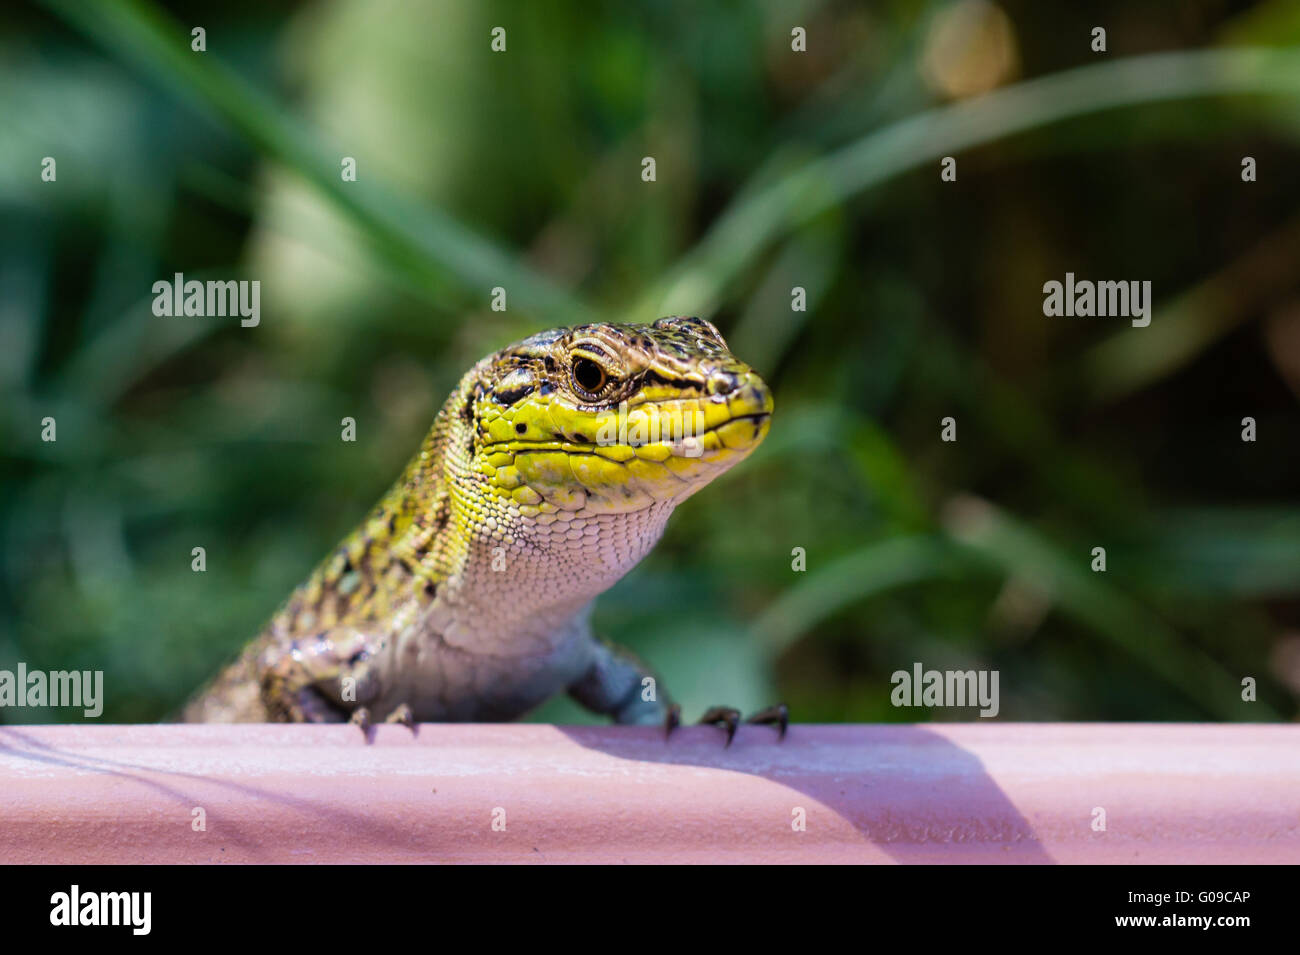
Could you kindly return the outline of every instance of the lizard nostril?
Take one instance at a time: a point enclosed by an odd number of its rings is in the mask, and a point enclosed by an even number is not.
[[[708,392],[712,395],[728,395],[734,392],[740,387],[741,377],[732,372],[723,370],[714,370],[708,380]]]

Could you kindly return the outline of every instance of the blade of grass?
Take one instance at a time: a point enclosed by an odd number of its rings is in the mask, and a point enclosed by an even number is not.
[[[1232,720],[1277,720],[1279,715],[1261,700],[1244,707],[1238,681],[1202,650],[1188,642],[1168,624],[1089,569],[1089,554],[1067,556],[1054,544],[984,500],[964,496],[950,503],[944,522],[954,539],[976,556],[1033,585],[1051,598],[1057,607],[1185,693],[1217,718]]]
[[[1142,336],[1114,334],[1089,349],[1081,359],[1082,372],[1093,400],[1099,403],[1115,402],[1176,372],[1292,286],[1300,253],[1300,217],[1275,230],[1227,267],[1182,294],[1152,316],[1150,327],[1142,329]]]
[[[1268,47],[1150,54],[1081,67],[1007,87],[972,100],[929,110],[872,132],[826,156],[810,160],[778,180],[734,203],[714,224],[705,237],[647,292],[630,314],[667,314],[684,310],[707,314],[716,308],[727,287],[776,239],[836,204],[928,162],[1013,135],[1067,119],[1116,108],[1170,100],[1221,95],[1270,95],[1300,97],[1300,51]]]
[[[816,624],[840,610],[867,597],[907,584],[949,576],[959,571],[963,565],[962,555],[941,538],[923,535],[879,540],[845,555],[806,575],[769,605],[754,624],[754,638],[769,660],[779,655]]]
[[[812,455],[845,456],[865,495],[869,495],[898,532],[906,533],[926,529],[932,524],[922,490],[923,482],[889,434],[873,421],[833,405],[808,404],[781,410],[781,426],[766,439],[748,470],[771,466]],[[719,481],[748,480],[738,468],[720,477]]]
[[[1300,509],[1289,507],[1248,507],[1241,504],[1229,507],[1178,508],[1154,513],[1151,519],[1134,529],[1146,543],[1151,562],[1146,574],[1153,585],[1175,596],[1182,594],[1203,596],[1225,594],[1241,598],[1285,598],[1300,595]]]
[[[99,0],[93,4],[69,0],[42,0],[44,5],[113,54],[122,54],[189,101],[228,125],[263,154],[299,175],[353,224],[378,252],[422,278],[426,292],[437,305],[445,304],[432,295],[442,277],[431,267],[434,263],[485,295],[495,285],[505,286],[521,306],[570,324],[591,315],[587,306],[500,247],[437,210],[420,207],[373,182],[343,183],[339,175],[340,152],[323,146],[315,132],[221,62],[211,51],[198,56],[189,49],[188,32],[156,7],[139,0]]]

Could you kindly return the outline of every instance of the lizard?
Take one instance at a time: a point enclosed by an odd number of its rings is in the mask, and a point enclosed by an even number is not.
[[[659,691],[657,678],[634,655],[594,636],[588,619],[594,598],[626,574],[657,542],[674,507],[750,454],[767,435],[774,406],[770,389],[754,370],[733,356],[714,324],[698,317],[672,316],[647,324],[585,324],[537,333],[476,362],[451,392],[413,458],[367,517],[303,581],[238,657],[184,707],[181,719],[192,722],[354,722],[365,731],[373,722],[511,721],[562,690],[588,709],[624,724],[662,724],[669,734],[680,721],[680,707]],[[741,716],[733,707],[714,706],[699,720],[725,728],[729,745]],[[789,712],[779,703],[749,717],[785,733]]]

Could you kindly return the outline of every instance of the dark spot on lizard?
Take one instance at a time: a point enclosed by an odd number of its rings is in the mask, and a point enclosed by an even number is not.
[[[592,354],[611,362],[614,360],[607,350],[593,343],[583,342],[580,347],[586,353]]]
[[[648,369],[643,374],[643,381],[649,384],[672,385],[679,386],[683,383],[679,380],[670,378],[653,369]]]
[[[515,429],[518,434],[526,434],[528,427],[526,423],[520,422],[515,425]]]
[[[533,393],[535,389],[535,385],[528,383],[512,389],[498,390],[494,393],[494,397],[501,406],[506,407],[514,404],[523,398]]]

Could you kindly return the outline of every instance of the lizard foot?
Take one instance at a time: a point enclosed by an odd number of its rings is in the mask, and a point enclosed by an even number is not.
[[[789,724],[789,711],[786,703],[778,703],[767,707],[753,714],[746,719],[746,723],[762,725],[776,725],[778,729],[778,740],[784,740]]]
[[[717,725],[726,731],[726,747],[732,743],[741,718],[740,711],[732,707],[716,706],[709,708],[697,723]],[[778,730],[778,739],[784,740],[789,722],[788,707],[783,703],[778,703],[760,710],[746,719],[745,723],[761,725],[775,725]],[[670,710],[666,722],[666,732],[670,734],[679,722],[679,707],[675,704]]]
[[[713,706],[708,709],[699,720],[698,724],[709,724],[721,726],[727,732],[725,746],[729,746],[733,739],[741,717],[740,711],[732,707],[720,706]]]
[[[413,712],[408,703],[402,703],[391,712],[385,719],[384,723],[403,725],[414,732],[415,728],[415,721]]]
[[[384,719],[383,723],[403,725],[414,731],[415,724],[413,712],[408,704],[403,703],[396,708]],[[348,722],[359,727],[368,742],[370,738],[370,731],[373,725],[373,719],[368,707],[362,706],[353,710]]]
[[[364,738],[369,742],[369,732],[371,725],[371,717],[368,707],[361,706],[353,710],[349,718],[349,723],[358,726],[361,730]]]
[[[681,710],[680,704],[672,703],[667,709],[664,721],[664,726],[665,738],[670,737],[673,731],[680,726],[681,718],[680,716]]]

